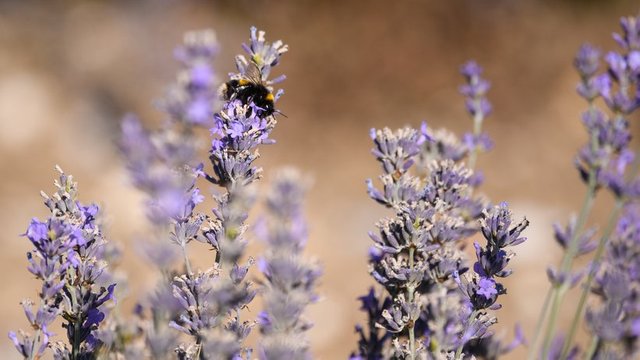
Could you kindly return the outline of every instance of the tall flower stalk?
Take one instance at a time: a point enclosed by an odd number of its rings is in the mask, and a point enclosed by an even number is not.
[[[273,87],[285,78],[270,76],[288,47],[280,41],[266,42],[265,32],[250,28],[250,43],[241,45],[246,54],[235,56],[236,71],[222,84],[212,66],[219,49],[213,31],[189,32],[174,54],[180,65],[178,76],[158,105],[165,118],[156,130],[147,130],[133,114],[123,120],[120,146],[134,185],[145,194],[145,211],[152,229],[137,242],[143,256],[157,268],[160,279],[154,291],[136,304],[132,322],[115,313],[115,277],[111,275],[115,252],[103,236],[98,206],[79,202],[77,184],[59,168],[55,194],[41,194],[50,213],[46,220],[32,219],[24,235],[29,240],[28,271],[40,282],[37,301],[24,300],[21,304],[32,332],[9,332],[9,338],[23,359],[174,359],[187,360],[312,359],[308,333],[313,324],[303,315],[307,307],[318,300],[319,266],[303,256],[308,234],[302,206],[309,181],[291,168],[277,173],[265,200],[266,218],[254,228],[267,247],[257,261],[264,280],[258,288],[247,276],[255,261],[245,253],[252,227],[248,215],[258,199],[256,184],[264,171],[258,164],[260,146],[275,143],[271,136],[279,113],[276,104],[283,92]],[[473,60],[460,68],[466,82],[459,88],[473,122],[472,130],[460,138],[447,130],[429,128],[371,129],[372,153],[383,169],[377,187],[372,179],[366,181],[368,196],[389,211],[370,234],[369,273],[377,285],[359,299],[368,322],[355,328],[360,340],[350,359],[496,359],[525,342],[518,326],[513,342],[505,343],[495,335],[496,313],[507,290],[502,280],[512,274],[510,263],[529,223],[526,219],[516,221],[507,203],[493,204],[477,192],[484,178],[476,168],[478,153],[491,149],[492,141],[481,129],[492,109],[487,97],[490,86]],[[582,118],[588,138],[574,161],[586,189],[583,207],[565,224],[554,224],[554,238],[564,251],[560,264],[547,270],[550,285],[531,344],[529,359],[627,359],[640,357],[640,166],[632,149],[629,119],[640,106],[640,16],[621,19],[622,33],[613,35],[621,50],[603,54],[590,44],[582,46],[573,62],[581,79],[576,91],[588,104]],[[610,194],[615,202],[601,231],[589,222],[597,195]],[[570,327],[559,331],[558,320],[566,295],[580,284]],[[212,213],[202,212],[197,208],[206,199],[198,184],[214,185]],[[205,146],[197,139],[206,128],[212,135],[206,165],[197,156]],[[582,350],[574,340],[583,320],[592,337]],[[203,268],[189,257],[195,246],[212,255]],[[254,316],[246,311],[259,291],[263,293],[263,309]],[[246,339],[257,324],[260,333],[254,350]],[[66,339],[54,340],[54,323],[61,322]],[[586,268],[575,267],[579,256],[592,256]],[[464,248],[472,243],[474,255],[470,258]]]
[[[178,340],[176,335],[168,326],[169,322],[178,316],[181,304],[172,296],[173,265],[178,258],[183,258],[183,273],[190,278],[193,274],[187,251],[187,244],[201,235],[201,227],[207,216],[195,212],[196,205],[204,200],[196,184],[196,180],[202,173],[202,167],[197,158],[200,145],[197,136],[197,130],[211,124],[213,115],[219,103],[217,93],[218,81],[212,66],[213,59],[219,50],[214,33],[209,30],[186,33],[183,45],[175,49],[175,56],[181,65],[176,82],[170,86],[167,96],[158,104],[167,116],[160,129],[148,132],[134,116],[129,116],[123,120],[121,145],[134,185],[149,196],[146,204],[147,216],[153,227],[153,233],[140,245],[146,258],[161,272],[163,278],[146,303],[150,311],[150,322],[144,321],[141,325],[144,329],[145,344],[122,344],[122,351],[132,353],[136,345],[140,347],[134,352],[155,358],[166,358],[174,349]],[[143,306],[136,312],[144,319]]]
[[[638,43],[638,18],[626,18],[622,20],[623,34],[614,36],[623,49],[623,53],[609,52],[605,57],[607,67],[605,72],[599,74],[600,52],[590,45],[584,45],[579,51],[574,63],[581,79],[577,92],[588,102],[589,107],[582,117],[590,140],[580,151],[576,159],[576,164],[582,178],[587,185],[585,200],[577,220],[573,220],[564,230],[556,225],[556,239],[565,251],[559,268],[549,268],[548,273],[552,285],[542,310],[529,357],[531,359],[535,356],[536,342],[544,321],[547,320],[541,351],[543,357],[554,356],[565,358],[578,351],[572,343],[586,304],[587,296],[606,245],[610,238],[620,209],[637,195],[637,182],[627,170],[636,156],[629,147],[630,135],[626,118],[640,106],[640,55]],[[596,246],[592,240],[597,232],[587,228],[587,221],[598,189],[607,189],[616,199],[608,222]],[[562,341],[555,341],[561,350],[555,349],[553,339],[562,337],[556,333],[557,316],[564,298],[568,291],[580,281],[584,274],[587,274],[575,314],[567,335]],[[576,257],[590,252],[596,249],[591,266],[583,272],[572,268]],[[611,114],[600,110],[595,102],[602,99]]]
[[[90,358],[102,344],[96,337],[96,331],[105,318],[105,302],[112,301],[115,284],[106,284],[104,280],[109,280],[107,265],[103,257],[106,244],[98,219],[99,208],[95,205],[83,205],[78,199],[77,183],[57,166],[60,177],[54,184],[58,190],[51,196],[41,193],[51,214],[46,221],[32,220],[25,234],[34,248],[26,254],[29,262],[28,270],[42,282],[39,294],[40,301],[36,310],[31,309],[34,304],[28,299],[22,302],[25,314],[36,334],[32,335],[20,331],[20,336],[10,331],[9,336],[19,353],[26,359],[40,359],[48,348],[53,348],[55,359],[81,359]],[[50,338],[54,335],[49,326],[58,316],[62,318],[62,326],[66,330],[67,342],[59,341],[51,344]]]
[[[302,254],[308,237],[302,202],[308,181],[295,170],[288,168],[277,173],[273,181],[266,203],[269,219],[263,224],[260,237],[266,242],[267,248],[264,258],[259,260],[259,267],[266,280],[264,292],[264,309],[259,315],[259,325],[262,336],[258,354],[260,359],[311,359],[306,333],[313,325],[302,316],[306,307],[317,300],[318,296],[314,290],[320,273],[319,267],[305,259]]]
[[[358,350],[351,359],[368,359],[389,358],[416,359],[466,356],[482,352],[503,353],[513,348],[493,340],[488,328],[497,321],[486,310],[498,310],[497,297],[507,292],[495,278],[508,276],[511,272],[505,268],[514,253],[504,249],[524,241],[520,234],[529,223],[525,221],[512,226],[511,214],[505,204],[495,207],[489,206],[484,199],[475,195],[474,190],[482,181],[462,162],[470,155],[475,163],[475,151],[489,148],[491,144],[487,136],[481,133],[481,122],[491,109],[484,96],[489,84],[479,77],[481,68],[471,61],[461,69],[468,83],[460,89],[467,98],[468,109],[474,117],[474,132],[465,136],[464,143],[444,130],[435,131],[423,124],[420,131],[408,127],[394,131],[387,129],[370,131],[374,146],[372,153],[381,164],[384,172],[380,179],[384,189],[377,190],[370,179],[367,183],[370,197],[394,212],[395,216],[382,219],[377,225],[380,234],[369,234],[375,244],[370,250],[370,274],[384,288],[386,293],[378,300],[374,291],[361,299],[370,323],[385,330],[386,334],[382,335],[371,325],[367,336],[362,327],[356,328],[361,337]],[[488,243],[485,248],[476,243],[477,261],[472,271],[462,250],[465,241],[477,233],[480,228]],[[411,171],[416,161],[419,165],[415,176]]]
[[[124,123],[123,148],[136,185],[150,195],[149,216],[165,243],[147,250],[147,256],[159,264],[167,282],[172,282],[169,289],[162,285],[150,302],[155,330],[146,334],[157,334],[159,339],[146,339],[153,357],[166,356],[166,346],[171,346],[171,340],[162,328],[167,325],[192,338],[175,349],[181,359],[212,359],[251,356],[251,349],[242,347],[242,343],[251,330],[252,321],[241,321],[241,311],[256,295],[251,283],[245,279],[252,258],[244,265],[240,264],[246,244],[245,234],[247,214],[255,199],[250,185],[260,178],[262,170],[253,163],[258,158],[257,145],[273,143],[269,136],[276,123],[275,117],[255,104],[252,97],[229,97],[219,110],[218,82],[211,65],[218,48],[212,31],[188,33],[184,45],[176,50],[176,58],[184,65],[175,84],[161,105],[168,117],[161,130],[150,133],[145,131],[135,119],[128,118]],[[282,42],[270,44],[265,41],[264,33],[251,28],[251,45],[242,47],[249,53],[249,61],[242,54],[235,58],[239,73],[230,75],[234,80],[259,78],[262,85],[270,87],[279,80],[269,80],[268,75],[287,48]],[[204,200],[196,184],[197,177],[202,177],[221,187],[223,192],[214,197],[217,204],[212,216],[195,212],[196,205]],[[216,253],[211,266],[203,271],[192,268],[186,246],[194,240],[207,245]],[[213,138],[210,153],[211,173],[205,173],[205,167],[196,160],[198,145],[196,129],[208,125]],[[174,251],[165,247],[170,242],[178,246],[183,260],[183,271],[175,273],[171,269]],[[281,96],[279,91],[272,101]],[[164,294],[170,289],[171,297]]]
[[[625,206],[612,234],[600,258],[599,267],[589,275],[588,286],[584,288],[591,291],[601,300],[599,306],[588,308],[585,315],[586,322],[593,335],[590,346],[586,349],[586,358],[607,358],[612,359],[637,358],[640,354],[640,265],[637,260],[640,255],[640,214],[637,202]]]
[[[254,164],[259,155],[256,147],[262,144],[270,144],[274,142],[269,136],[276,123],[274,115],[254,102],[255,97],[229,96],[219,112],[213,116],[213,125],[210,131],[213,136],[209,157],[211,164],[211,172],[203,175],[208,181],[221,187],[222,193],[215,196],[216,208],[203,224],[197,240],[209,245],[216,252],[213,267],[194,276],[188,274],[176,277],[173,286],[175,295],[183,307],[182,313],[178,319],[172,322],[171,326],[193,337],[196,342],[178,349],[182,358],[218,359],[235,357],[250,358],[253,349],[241,346],[253,326],[253,321],[242,320],[242,311],[253,299],[256,293],[251,282],[245,279],[249,268],[254,262],[251,257],[244,265],[240,263],[246,246],[246,219],[255,199],[251,185],[261,177],[262,169]],[[288,47],[281,42],[267,43],[263,32],[251,27],[250,44],[242,46],[250,58],[238,54],[236,61],[238,73],[231,74],[231,80],[258,80],[272,92],[272,85],[284,78],[270,80],[268,76]],[[275,102],[283,92],[279,91],[273,98]]]

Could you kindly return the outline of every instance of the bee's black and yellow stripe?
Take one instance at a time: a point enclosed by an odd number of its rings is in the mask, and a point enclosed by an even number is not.
[[[261,115],[268,116],[272,115],[275,111],[274,104],[275,98],[273,94],[264,84],[250,80],[250,79],[243,78],[231,80],[224,84],[221,90],[221,94],[225,100],[239,100],[244,104],[248,104],[251,102],[262,109]]]

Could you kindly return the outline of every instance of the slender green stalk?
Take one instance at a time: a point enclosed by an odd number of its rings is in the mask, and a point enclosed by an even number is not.
[[[411,319],[411,322],[408,330],[409,336],[410,360],[414,360],[416,355],[415,346],[415,319]],[[409,249],[409,265],[411,270],[413,271],[414,265],[414,257],[415,249],[413,245]],[[414,299],[414,292],[415,290],[413,286],[409,286],[407,289],[407,299],[409,303],[413,303]]]
[[[600,340],[598,336],[594,336],[586,352],[585,351],[585,355],[584,359],[587,360],[591,360],[593,357],[597,349],[600,342]]]
[[[579,236],[582,232],[594,202],[596,185],[595,171],[591,170],[589,173],[587,189],[583,203],[576,225],[575,230],[570,240],[566,251],[563,257],[561,264],[560,272],[567,272],[571,267],[574,258],[577,253]],[[566,290],[566,286],[564,285],[554,285],[550,288],[548,296],[552,299],[551,304],[547,327],[544,335],[543,348],[543,354],[546,356],[555,328],[555,324],[562,299]],[[536,334],[533,335],[536,341],[539,336],[539,332],[542,328],[541,324],[544,320],[549,309],[549,302],[545,301],[538,321],[539,323],[536,327]],[[531,347],[528,358],[532,360],[535,356],[535,346]]]
[[[581,211],[581,216],[578,220],[575,231],[569,243],[561,264],[561,271],[570,271],[573,261],[576,257],[579,250],[579,239],[595,199],[595,190],[597,183],[595,170],[591,170],[589,173],[587,195],[586,193],[585,203],[586,211]]]
[[[469,324],[466,326],[465,331],[465,333],[468,329],[472,321],[475,321],[475,319],[479,312],[478,310],[474,310],[471,314],[469,318],[470,320]],[[463,347],[464,347],[464,343],[461,343],[457,349],[455,355],[455,359],[459,359],[462,353]]]
[[[536,324],[533,337],[530,345],[530,349],[534,349],[537,347],[537,343],[539,339],[540,332],[546,318],[547,312],[548,306],[549,308],[552,292],[552,288],[549,288],[545,296],[545,300],[544,300],[541,313]],[[533,351],[529,351],[527,359],[532,360],[536,357],[535,356]]]
[[[187,274],[190,278],[191,277],[193,273],[187,253],[186,246],[186,244],[182,244],[182,247],[181,245],[184,260],[186,271],[187,269]]]
[[[74,340],[72,345],[71,360],[77,360],[78,358],[78,353],[80,349],[80,345],[81,343],[80,339],[81,327],[81,321],[80,317],[76,317],[74,324]]]
[[[617,199],[615,206],[610,215],[605,229],[599,241],[592,263],[593,265],[590,270],[587,278],[583,286],[578,306],[573,318],[570,329],[564,343],[560,359],[563,359],[567,355],[581,319],[585,304],[597,269],[597,265],[601,259],[604,252],[605,246],[609,238],[615,227],[616,221],[623,205],[623,201]]]
[[[550,348],[552,338],[554,333],[555,333],[556,321],[555,321],[560,308],[562,295],[563,295],[567,288],[566,285],[562,284],[554,289],[550,316],[545,333],[542,350],[542,359],[547,358],[548,352]]]

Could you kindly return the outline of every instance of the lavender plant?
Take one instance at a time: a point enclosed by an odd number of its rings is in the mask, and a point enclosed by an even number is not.
[[[266,203],[271,219],[268,223],[262,224],[260,234],[268,246],[265,256],[260,260],[259,268],[267,280],[264,291],[264,309],[259,315],[260,331],[263,335],[260,344],[259,359],[310,359],[309,343],[304,334],[312,327],[311,322],[303,318],[302,314],[306,306],[316,301],[318,297],[315,291],[315,285],[320,274],[319,266],[304,259],[302,255],[307,239],[307,229],[302,210],[302,199],[308,183],[295,169],[287,168],[276,174]]]
[[[174,53],[182,69],[159,106],[166,118],[159,129],[148,131],[133,114],[123,119],[121,147],[134,186],[146,194],[145,209],[152,230],[138,242],[142,255],[158,269],[159,280],[154,291],[138,301],[131,321],[110,313],[114,303],[115,279],[110,273],[111,248],[102,233],[97,205],[83,205],[78,199],[77,184],[61,170],[54,195],[42,194],[51,213],[46,222],[33,218],[24,235],[34,248],[27,253],[28,269],[40,282],[38,307],[28,299],[21,303],[34,334],[9,332],[9,337],[23,359],[40,359],[49,352],[57,359],[133,358],[170,359],[312,359],[307,333],[313,324],[303,316],[305,308],[318,300],[316,287],[321,269],[302,255],[308,235],[301,204],[309,182],[292,168],[276,174],[265,202],[269,217],[254,228],[267,247],[257,263],[265,280],[259,289],[247,275],[255,261],[245,253],[251,226],[248,215],[259,195],[255,186],[264,171],[257,163],[259,146],[275,143],[271,136],[279,111],[274,107],[283,92],[273,87],[285,77],[270,78],[272,71],[288,48],[280,41],[268,43],[263,32],[251,27],[250,42],[236,58],[236,69],[222,85],[212,65],[219,48],[212,31],[190,32]],[[359,299],[368,322],[355,328],[360,340],[350,359],[498,359],[525,341],[518,327],[513,341],[508,344],[495,336],[496,313],[507,290],[502,279],[510,276],[514,247],[524,242],[528,220],[515,221],[506,202],[494,204],[477,191],[485,179],[476,168],[478,153],[490,150],[493,142],[481,128],[492,109],[486,96],[490,87],[477,63],[469,62],[460,69],[466,83],[460,88],[473,123],[472,130],[460,138],[447,130],[427,127],[371,130],[372,153],[383,169],[379,188],[367,179],[367,192],[372,199],[390,211],[370,234],[369,273],[378,285]],[[580,49],[574,62],[580,78],[577,92],[589,105],[582,117],[589,139],[579,151],[574,164],[587,188],[584,203],[577,217],[554,227],[555,240],[565,250],[560,264],[547,270],[551,284],[530,346],[529,359],[576,359],[581,352],[585,359],[624,359],[640,357],[640,203],[640,186],[628,122],[629,116],[640,107],[640,16],[621,19],[622,33],[613,36],[623,50],[604,55],[606,68],[601,72],[601,53],[589,44]],[[602,231],[588,223],[597,193],[610,193],[615,203]],[[565,334],[557,330],[558,315],[565,296],[581,282],[574,318]],[[215,186],[213,213],[201,213],[198,208],[205,198],[198,184],[205,181]],[[203,270],[194,266],[188,253],[196,245],[214,254]],[[199,160],[199,131],[209,129],[211,136],[207,166]],[[583,319],[592,337],[584,350],[574,342],[577,330]],[[254,320],[245,310],[260,290],[264,299],[263,309]],[[61,321],[68,341],[52,341],[54,321]],[[582,269],[575,267],[575,258],[593,253],[590,264]],[[256,323],[260,329],[255,352],[247,339]],[[474,251],[465,251],[470,240]]]
[[[350,358],[355,359],[399,358],[403,359],[456,358],[490,352],[497,355],[510,350],[494,342],[489,345],[490,328],[497,320],[486,311],[501,308],[495,301],[507,291],[496,279],[510,275],[507,265],[513,254],[508,248],[522,243],[525,239],[519,235],[529,225],[526,220],[514,225],[507,205],[490,206],[485,199],[474,194],[474,190],[482,181],[469,167],[474,165],[477,151],[491,147],[489,137],[481,132],[481,124],[492,108],[484,96],[490,85],[480,77],[481,68],[472,61],[461,68],[467,82],[460,90],[466,96],[467,107],[474,119],[474,132],[466,135],[464,143],[447,131],[432,131],[424,123],[420,131],[408,127],[394,131],[387,129],[370,131],[375,146],[371,152],[381,164],[384,172],[380,178],[384,190],[376,190],[371,180],[366,181],[370,197],[393,211],[396,215],[381,220],[377,225],[380,234],[369,234],[374,243],[370,251],[370,274],[385,290],[383,295],[372,291],[360,299],[369,318],[368,336],[359,325],[355,330],[360,334],[359,349]],[[487,243],[486,247],[475,243],[477,261],[471,269],[463,251],[464,241],[477,233],[480,228]],[[416,162],[424,167],[415,176],[411,171]]]
[[[635,358],[640,356],[640,345],[638,339],[640,335],[640,306],[638,302],[640,287],[640,283],[638,267],[638,259],[640,255],[640,236],[638,203],[626,205],[622,212],[615,229],[604,251],[601,264],[593,280],[592,292],[600,298],[601,306],[588,308],[585,315],[586,322],[593,335],[590,346],[586,349],[587,357],[614,359]]]
[[[576,164],[582,179],[587,185],[585,199],[579,215],[563,228],[556,224],[555,238],[565,251],[559,268],[550,267],[548,273],[552,286],[547,296],[540,315],[529,357],[534,358],[538,350],[543,358],[563,359],[576,357],[580,350],[573,341],[583,314],[590,291],[596,291],[606,302],[617,296],[611,293],[621,279],[601,269],[607,267],[602,260],[607,248],[611,246],[610,239],[616,238],[615,225],[622,208],[633,208],[632,204],[637,201],[639,183],[636,177],[636,170],[628,171],[630,164],[634,161],[635,153],[630,147],[631,137],[627,117],[640,106],[640,17],[628,17],[621,20],[623,35],[615,34],[614,38],[622,48],[622,52],[609,52],[605,57],[606,71],[599,73],[600,61],[600,52],[591,45],[585,45],[579,50],[574,63],[581,78],[577,91],[588,103],[588,109],[582,116],[588,135],[588,142],[579,152],[576,158]],[[597,194],[603,188],[613,195],[615,202],[606,225],[595,245],[596,230],[587,226],[588,218]],[[573,320],[566,336],[556,331],[557,316],[564,297],[584,277],[582,289]],[[585,356],[589,358],[618,358],[608,344],[599,352],[601,340],[594,311],[588,311],[587,317],[592,326],[594,338]],[[575,257],[589,253],[595,250],[590,266],[585,269],[573,269]],[[592,285],[595,277],[606,278],[608,295]],[[541,348],[536,347],[536,342],[546,320],[547,321]],[[599,106],[597,100],[602,100],[608,113]],[[614,312],[607,315],[618,315],[618,321],[622,315]]]
[[[180,345],[175,349],[180,359],[213,359],[243,356],[250,357],[252,350],[241,346],[253,326],[251,321],[241,321],[241,312],[252,300],[256,293],[250,281],[244,280],[252,261],[251,257],[245,266],[239,264],[247,242],[244,238],[247,214],[254,201],[254,194],[249,185],[260,178],[262,169],[253,164],[258,157],[257,145],[273,143],[268,137],[276,122],[272,113],[254,103],[254,97],[228,95],[220,111],[216,113],[218,84],[211,63],[218,49],[212,32],[187,34],[184,46],[177,49],[176,56],[184,67],[163,105],[169,117],[165,128],[153,134],[146,134],[134,120],[125,120],[123,145],[135,183],[150,195],[150,219],[161,229],[169,228],[168,239],[180,247],[184,263],[184,272],[172,274],[171,292],[177,303],[173,304],[159,293],[151,304],[154,312],[168,307],[162,322],[192,338],[191,342]],[[279,80],[267,79],[272,67],[277,65],[279,58],[288,48],[279,41],[271,45],[264,40],[264,33],[251,28],[251,45],[243,46],[250,56],[250,61],[240,54],[236,59],[238,73],[231,75],[232,81],[247,80],[257,75],[251,71],[258,71],[260,82],[269,88]],[[211,267],[203,271],[193,272],[187,252],[187,246],[193,239],[208,245],[217,253]],[[225,190],[214,198],[217,204],[212,216],[194,212],[196,205],[204,200],[195,182],[200,175]],[[205,173],[204,166],[196,163],[196,126],[210,125],[213,137],[210,154],[212,174]],[[161,346],[151,346],[153,358],[165,355],[171,342],[166,339],[148,339],[147,343],[154,343]],[[159,264],[169,265],[171,251],[151,249],[151,257]],[[159,333],[158,314],[154,314],[155,333]],[[276,102],[280,92],[271,100]]]
[[[168,115],[162,127],[152,133],[145,130],[138,119],[131,115],[123,120],[121,148],[134,184],[149,196],[146,205],[148,219],[153,225],[154,232],[150,238],[141,243],[145,257],[160,270],[163,276],[155,291],[144,304],[151,310],[150,321],[140,321],[144,343],[121,344],[120,349],[129,355],[148,356],[159,359],[164,358],[176,348],[178,340],[177,333],[168,327],[171,322],[179,317],[182,309],[179,300],[174,297],[171,283],[177,275],[171,268],[176,259],[182,257],[184,272],[188,278],[193,274],[187,252],[187,244],[201,235],[201,227],[207,218],[204,214],[196,213],[195,206],[205,200],[196,184],[196,178],[202,174],[203,165],[198,162],[197,155],[200,145],[197,136],[197,130],[206,126],[218,105],[217,82],[212,62],[218,50],[215,35],[212,31],[190,32],[185,37],[184,44],[176,49],[175,56],[182,66],[175,83],[170,88],[166,97],[160,104],[161,109]],[[144,307],[140,306],[137,311],[139,316],[144,316]]]
[[[25,234],[33,246],[33,250],[27,252],[28,270],[42,283],[39,293],[39,305],[34,312],[32,300],[23,300],[22,305],[27,319],[35,334],[31,335],[20,330],[20,336],[10,331],[9,336],[19,353],[27,360],[42,358],[47,349],[51,348],[55,359],[90,359],[101,345],[94,332],[105,318],[105,303],[113,300],[114,284],[106,284],[103,280],[109,280],[107,264],[103,259],[106,241],[103,236],[98,219],[99,208],[95,204],[83,205],[78,199],[77,184],[57,166],[56,168],[60,175],[58,180],[54,182],[57,191],[50,196],[42,192],[45,204],[51,213],[46,222],[33,218]],[[63,327],[66,331],[67,341],[51,342],[52,332],[50,326],[57,317],[62,319]]]

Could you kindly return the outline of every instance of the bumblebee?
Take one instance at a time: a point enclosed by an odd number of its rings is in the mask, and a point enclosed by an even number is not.
[[[243,78],[231,80],[222,85],[220,91],[224,100],[240,100],[244,105],[252,102],[258,107],[262,109],[261,115],[265,116],[269,116],[279,111],[275,110],[274,103],[275,98],[273,94],[262,82],[250,79]]]

